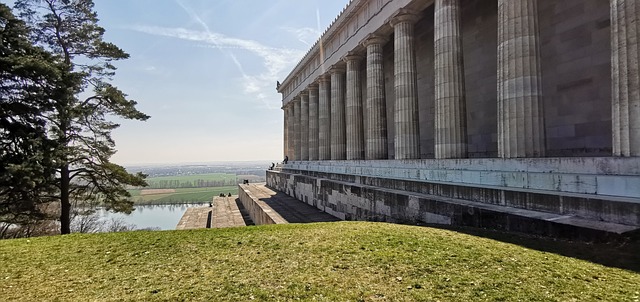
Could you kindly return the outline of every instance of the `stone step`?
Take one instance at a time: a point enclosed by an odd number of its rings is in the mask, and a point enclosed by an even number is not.
[[[206,228],[210,228],[211,218],[211,207],[189,207],[185,212],[176,227],[177,230],[197,229]]]
[[[220,228],[233,227],[246,226],[247,223],[243,217],[243,215],[236,202],[238,196],[233,196],[229,197],[214,197],[212,205],[213,205],[211,224],[211,228]]]

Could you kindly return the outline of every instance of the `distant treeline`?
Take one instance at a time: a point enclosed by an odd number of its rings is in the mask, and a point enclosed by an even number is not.
[[[205,179],[183,180],[175,179],[173,180],[149,180],[148,182],[149,186],[146,188],[155,189],[161,189],[184,188],[193,188],[214,187],[233,186],[237,184],[237,179],[221,179],[217,180]]]

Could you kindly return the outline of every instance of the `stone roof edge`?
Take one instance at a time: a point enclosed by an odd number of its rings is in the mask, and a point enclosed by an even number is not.
[[[361,2],[365,2],[368,0],[350,0],[347,4],[328,27],[324,31],[321,35],[298,63],[292,70],[285,78],[282,83],[283,86],[287,85],[293,78],[292,76],[298,73],[299,70],[303,67],[310,57],[313,57],[319,50],[320,45],[322,40],[326,40],[332,38],[338,29],[341,28],[343,23],[349,19],[351,11],[359,8]]]

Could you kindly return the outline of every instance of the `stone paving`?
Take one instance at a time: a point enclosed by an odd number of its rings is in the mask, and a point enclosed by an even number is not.
[[[240,185],[241,187],[249,190],[252,194],[252,196],[262,202],[284,219],[285,223],[301,223],[322,222],[339,221],[340,219],[298,200],[281,192],[272,190],[264,184],[250,184]]]
[[[210,227],[210,223],[212,208],[207,206],[205,207],[191,207],[186,210],[182,217],[177,225],[176,229],[179,230],[195,229],[206,228]]]
[[[246,226],[247,224],[239,207],[237,201],[238,196],[234,196],[228,197],[215,197],[213,201],[213,208],[212,215],[211,228],[220,228],[231,227]]]

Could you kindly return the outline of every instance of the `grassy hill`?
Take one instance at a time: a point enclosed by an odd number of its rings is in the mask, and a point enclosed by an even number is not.
[[[511,238],[520,245],[441,229],[367,222],[341,222],[299,225],[279,225],[209,230],[114,233],[89,235],[76,235],[0,241],[0,297],[5,301],[189,301],[306,300],[329,301],[396,301],[403,300],[454,301],[477,300],[506,301],[638,301],[640,297],[640,274],[631,270],[610,267],[558,254],[529,249],[527,245],[538,245],[575,255],[594,256],[620,264],[620,249],[613,247],[600,251],[588,244],[558,242],[533,238]],[[489,232],[484,235],[503,236]]]

